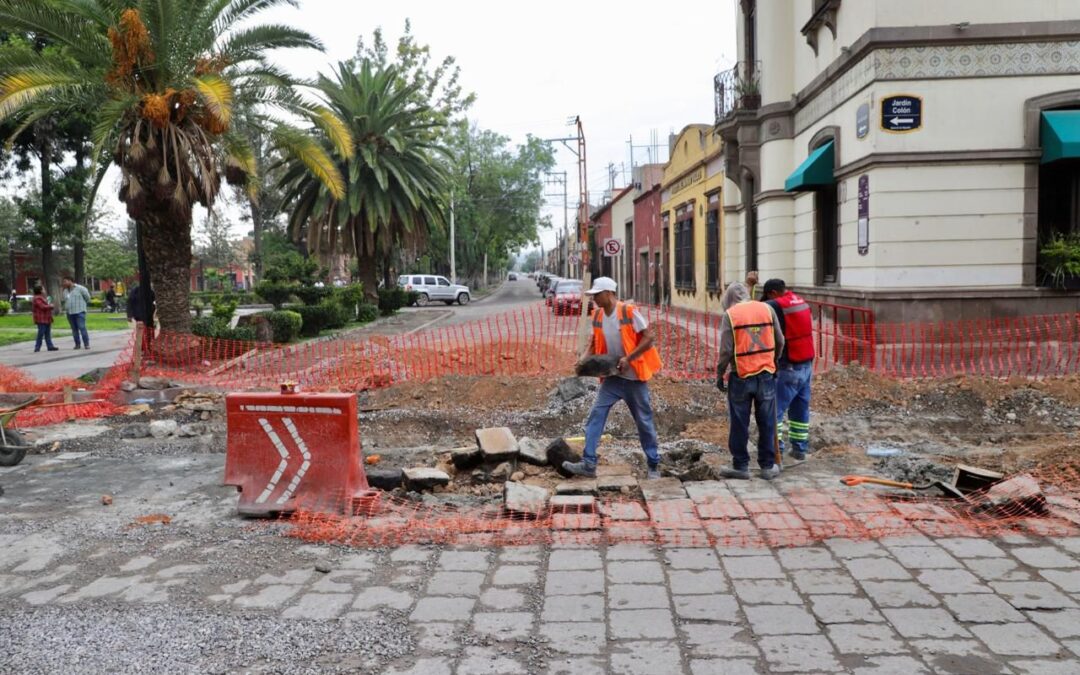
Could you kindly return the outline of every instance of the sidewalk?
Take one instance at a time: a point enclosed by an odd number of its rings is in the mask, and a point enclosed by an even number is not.
[[[60,350],[55,352],[46,351],[43,346],[42,351],[37,353],[33,351],[33,342],[26,342],[0,347],[0,364],[17,367],[35,379],[43,381],[58,378],[76,378],[90,371],[111,366],[130,341],[131,329],[126,330],[90,332],[91,350],[73,350],[73,342],[70,336],[62,337],[54,337],[54,343]]]

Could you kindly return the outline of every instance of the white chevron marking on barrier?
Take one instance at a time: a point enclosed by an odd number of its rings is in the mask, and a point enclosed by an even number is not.
[[[288,459],[290,455],[284,444],[267,419],[260,418],[259,423],[281,456],[281,460],[275,472],[262,493],[255,501],[256,504],[266,502],[275,489],[284,471],[288,465]]]
[[[292,419],[285,417],[283,420],[283,424],[293,439],[305,460],[297,471],[289,485],[276,502],[283,505],[293,494],[311,464],[311,455],[305,443],[299,433]]]

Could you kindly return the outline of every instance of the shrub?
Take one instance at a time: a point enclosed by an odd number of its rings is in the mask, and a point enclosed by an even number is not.
[[[6,301],[0,301],[0,316],[6,316],[10,312],[11,308],[11,304]]]
[[[302,302],[306,305],[315,305],[327,298],[333,293],[333,288],[319,287],[309,284],[302,284],[295,288],[294,295]]]
[[[101,309],[104,305],[104,300],[100,297],[94,296],[96,297],[92,297],[88,303],[88,307],[91,309]]]
[[[274,343],[287,343],[292,341],[300,335],[303,323],[303,317],[298,312],[287,310],[263,312],[258,315],[264,317],[270,323]]]
[[[330,309],[324,305],[321,304],[317,305],[292,305],[288,309],[299,314],[302,318],[301,335],[308,337],[316,337],[332,320],[330,313]]]
[[[363,284],[358,284],[347,285],[343,287],[333,289],[332,298],[350,311],[349,312],[351,321],[355,319],[359,304],[364,303]]]
[[[378,318],[379,313],[379,309],[376,305],[369,303],[360,303],[357,308],[357,321],[361,323],[368,323]]]
[[[256,285],[254,289],[256,294],[264,301],[274,306],[275,310],[281,310],[282,306],[291,299],[296,288],[296,284],[284,281],[266,280]]]
[[[195,319],[192,324],[192,331],[195,335],[204,337],[240,341],[257,341],[255,328],[251,326],[245,326],[234,328],[229,328],[229,321],[218,317],[210,316]]]
[[[191,303],[191,307],[195,314],[196,318],[201,318],[206,306],[204,302],[199,298],[194,298]]]
[[[411,295],[410,293],[401,288],[393,287],[394,288],[382,289],[378,291],[380,313],[384,316],[389,316],[395,313],[402,307],[409,303]]]
[[[330,299],[321,302],[319,306],[326,306],[328,314],[328,320],[326,327],[331,329],[344,328],[355,316],[355,311],[343,306],[340,302]]]
[[[229,299],[223,298],[219,300],[215,300],[212,304],[212,317],[230,322],[235,312],[239,303],[234,299]]]

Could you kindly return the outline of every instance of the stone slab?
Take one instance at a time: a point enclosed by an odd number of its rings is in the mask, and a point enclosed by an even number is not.
[[[508,427],[481,428],[475,432],[476,439],[484,460],[488,462],[501,462],[510,460],[518,456],[518,441]]]
[[[686,499],[687,495],[682,482],[675,478],[668,477],[659,479],[646,481],[640,485],[646,502],[678,499]]]
[[[574,513],[594,513],[596,510],[596,498],[588,495],[571,495],[561,494],[551,497],[549,504],[553,512]]]

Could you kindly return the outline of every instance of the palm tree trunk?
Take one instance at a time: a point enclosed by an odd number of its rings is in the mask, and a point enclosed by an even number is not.
[[[261,282],[263,271],[262,246],[262,231],[263,227],[262,218],[262,213],[256,200],[249,195],[248,201],[252,223],[253,232],[254,272],[254,279],[255,283]]]
[[[178,332],[190,332],[191,320],[189,296],[192,254],[191,219],[190,214],[185,222],[176,218],[169,210],[167,204],[155,209],[149,208],[140,222],[143,236],[142,240],[156,297],[157,311],[161,329]]]
[[[359,279],[363,285],[363,290],[365,298],[370,302],[374,304],[378,304],[378,284],[379,280],[378,276],[377,261],[375,256],[370,254],[362,255],[357,257],[359,275]]]

